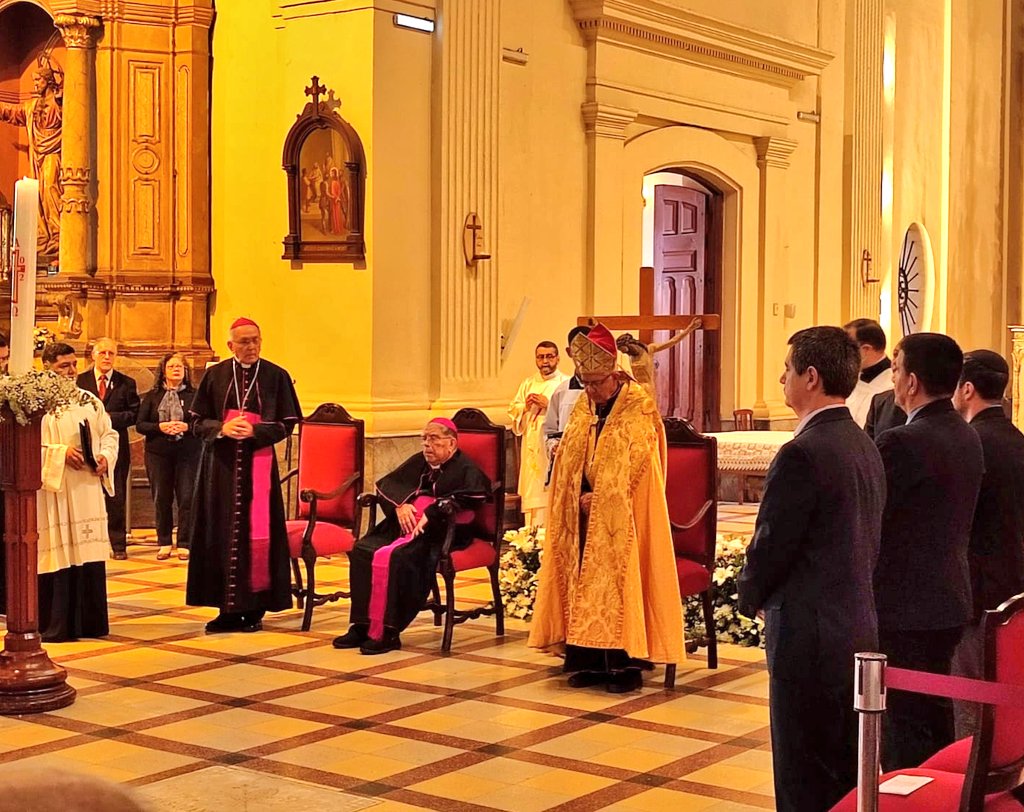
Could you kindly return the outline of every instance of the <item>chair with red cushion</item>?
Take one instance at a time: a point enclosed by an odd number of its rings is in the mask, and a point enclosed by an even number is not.
[[[666,493],[676,559],[677,574],[682,597],[700,594],[705,622],[705,644],[708,650],[708,668],[717,669],[717,649],[713,600],[715,557],[717,529],[717,442],[715,438],[702,436],[685,420],[669,417],[664,420],[667,443]],[[675,665],[666,668],[666,687],[674,687]]]
[[[908,796],[880,795],[879,811],[904,810],[918,812],[958,809],[962,812],[1022,812],[1024,805],[1024,706],[1008,705],[983,705],[979,731],[976,736],[961,740],[944,749],[916,769],[895,771],[882,776],[880,782],[898,774],[931,776],[933,781]],[[1009,599],[996,610],[986,612],[984,616],[985,654],[985,679],[1024,687],[1024,594]],[[856,789],[833,808],[833,812],[847,812],[857,809]]]
[[[477,509],[473,522],[473,540],[465,549],[451,550],[454,533],[454,505],[448,505],[450,521],[437,569],[444,583],[445,594],[443,603],[436,585],[431,599],[423,608],[434,613],[435,626],[444,623],[442,653],[450,652],[454,626],[482,616],[495,616],[497,637],[504,635],[504,614],[498,579],[500,550],[503,535],[505,451],[505,428],[492,423],[479,409],[465,408],[458,411],[453,418],[459,432],[459,449],[472,460],[492,484],[487,501]],[[485,567],[489,572],[493,601],[485,606],[471,609],[457,609],[455,603],[455,578],[457,573]]]
[[[304,612],[302,631],[309,631],[314,607],[349,596],[345,591],[322,594],[316,592],[315,568],[317,557],[342,555],[351,550],[358,535],[362,509],[357,499],[362,488],[364,472],[364,422],[351,417],[341,405],[321,404],[299,427],[299,458],[297,467],[288,473],[281,482],[297,476],[298,490],[298,519],[286,522],[294,582],[292,590]],[[305,565],[306,577],[304,586],[299,566],[300,558]]]

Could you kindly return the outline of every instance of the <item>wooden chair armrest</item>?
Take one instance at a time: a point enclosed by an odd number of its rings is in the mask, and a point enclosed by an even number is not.
[[[353,487],[358,480],[360,475],[359,472],[355,472],[342,483],[339,487],[332,491],[327,493],[316,491],[312,489],[303,489],[300,493],[300,499],[305,502],[312,502],[315,500],[323,500],[325,501],[337,498]]]
[[[362,518],[363,509],[369,508],[370,511],[367,524],[367,530],[376,522],[377,508],[380,502],[379,496],[375,493],[370,492],[366,492],[359,495],[356,500],[356,508],[353,531],[356,538],[361,538]]]
[[[714,504],[713,500],[708,499],[702,506],[690,521],[681,525],[670,521],[672,530],[683,531],[691,529],[699,523],[704,517],[707,512]]]

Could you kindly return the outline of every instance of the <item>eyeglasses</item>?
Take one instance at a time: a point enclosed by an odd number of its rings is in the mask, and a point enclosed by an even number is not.
[[[538,353],[535,357],[537,361],[542,361],[555,360],[559,357],[557,353],[549,354],[544,354]]]
[[[451,438],[442,435],[422,435],[420,438],[422,444],[427,444],[434,445]]]
[[[594,381],[581,381],[582,385],[585,389],[597,389],[615,375],[611,373],[598,380]]]
[[[244,338],[233,341],[233,343],[243,347],[246,346],[259,345],[261,342],[261,337],[258,336],[253,338]]]

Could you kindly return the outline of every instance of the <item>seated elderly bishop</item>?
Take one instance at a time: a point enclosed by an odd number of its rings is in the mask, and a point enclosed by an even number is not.
[[[556,454],[551,482],[546,535],[536,603],[528,645],[564,654],[570,687],[602,686],[614,694],[641,688],[643,670],[655,662],[676,663],[684,659],[682,614],[664,480],[667,449],[663,424],[655,404],[646,389],[616,368],[616,344],[608,329],[599,323],[586,335],[576,335],[570,349],[586,396],[577,399]]]
[[[458,428],[448,418],[435,418],[426,425],[421,438],[423,449],[377,483],[376,496],[384,516],[348,553],[350,562],[351,626],[347,633],[333,640],[334,648],[359,648],[363,655],[379,654],[401,648],[400,634],[420,612],[435,581],[435,573],[449,523],[438,502],[446,498],[455,502],[453,549],[465,548],[472,540],[470,524],[476,508],[484,502],[491,487],[487,478],[458,447]]]
[[[104,636],[109,633],[105,563],[110,551],[104,493],[114,494],[112,475],[117,459],[119,440],[101,401],[90,393],[79,389],[79,400],[57,416],[45,414],[42,425],[42,487],[37,496],[39,627],[43,641],[56,642]],[[63,343],[50,343],[43,352],[43,362],[47,369],[75,381],[77,360],[73,348]],[[83,438],[90,444],[83,449]]]

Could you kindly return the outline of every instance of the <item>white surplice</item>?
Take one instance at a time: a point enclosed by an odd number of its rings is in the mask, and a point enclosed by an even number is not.
[[[113,496],[114,488],[112,476],[117,460],[119,438],[100,399],[80,389],[79,393],[88,395],[89,401],[86,405],[72,405],[58,417],[47,414],[42,422],[43,488],[37,493],[38,557],[38,573],[45,574],[87,563],[105,561],[110,553],[104,491]],[[90,424],[93,456],[98,460],[102,455],[107,461],[107,472],[101,479],[88,466],[76,471],[66,464],[66,452],[69,447],[81,448],[80,425],[84,421]]]
[[[509,407],[508,413],[512,420],[512,431],[522,437],[518,492],[521,498],[521,508],[528,526],[537,526],[543,524],[547,501],[544,485],[547,472],[547,456],[542,428],[547,411],[526,407],[526,397],[531,394],[543,395],[548,401],[560,384],[568,380],[569,376],[557,369],[550,375],[544,378],[539,371],[524,380]]]
[[[846,403],[855,421],[861,428],[865,426],[870,409],[872,399],[875,395],[893,389],[891,369],[885,369],[868,382],[858,379],[856,386],[852,394],[847,398]]]

